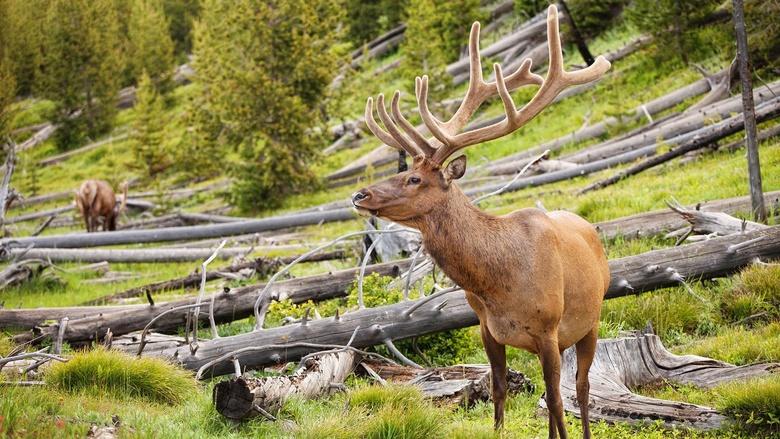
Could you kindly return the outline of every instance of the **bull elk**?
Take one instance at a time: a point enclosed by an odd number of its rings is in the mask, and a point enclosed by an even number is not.
[[[75,202],[77,207],[85,222],[87,232],[96,232],[101,222],[103,226],[103,231],[112,231],[116,230],[116,220],[119,215],[126,207],[128,186],[126,182],[119,185],[123,193],[121,197],[121,204],[117,204],[117,198],[111,186],[106,181],[90,179],[84,182],[75,194]]]
[[[564,88],[595,81],[610,68],[610,63],[601,56],[590,67],[570,72],[564,70],[556,6],[549,6],[547,18],[549,65],[546,79],[531,72],[531,59],[525,59],[517,71],[505,77],[499,64],[494,64],[495,82],[484,81],[479,52],[479,22],[472,25],[469,42],[470,80],[465,97],[451,119],[443,123],[431,113],[428,106],[428,77],[416,78],[416,98],[422,120],[433,137],[428,139],[400,113],[398,90],[393,96],[390,115],[386,109],[383,95],[377,96],[377,112],[385,128],[381,128],[374,119],[373,100],[368,98],[365,113],[366,122],[371,131],[387,145],[407,152],[413,159],[413,168],[352,194],[352,202],[359,212],[381,217],[420,230],[426,250],[446,274],[464,289],[468,302],[479,318],[481,336],[491,367],[495,428],[502,427],[506,394],[506,344],[538,354],[543,370],[549,421],[549,438],[567,437],[559,386],[562,351],[576,345],[577,369],[576,387],[585,438],[590,438],[588,411],[589,393],[588,373],[595,353],[601,304],[611,279],[605,252],[594,227],[580,216],[564,211],[545,212],[535,208],[525,208],[501,217],[489,215],[474,207],[455,182],[466,171],[466,156],[460,156],[443,165],[449,156],[466,147],[499,138],[520,128],[552,102]],[[460,133],[481,104],[497,93],[507,116],[496,124]],[[534,97],[523,108],[517,109],[509,92],[527,85],[540,86]]]

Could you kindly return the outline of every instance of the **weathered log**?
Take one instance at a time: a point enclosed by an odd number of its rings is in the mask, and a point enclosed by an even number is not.
[[[666,202],[670,209],[678,214],[690,224],[690,231],[701,234],[707,234],[714,233],[722,235],[728,235],[738,233],[745,231],[753,231],[763,229],[767,227],[766,225],[750,221],[738,219],[726,213],[720,212],[706,212],[699,210],[687,209],[675,201],[673,202]]]
[[[10,224],[24,222],[38,219],[52,216],[56,216],[67,212],[76,211],[74,203],[68,204],[70,205],[31,213],[12,217],[6,219],[6,223]],[[141,200],[128,199],[127,206],[130,209],[145,211],[144,210],[154,209],[155,205],[147,201]]]
[[[621,164],[629,163],[639,158],[655,155],[658,149],[668,144],[680,144],[690,141],[695,138],[705,138],[710,139],[708,143],[726,136],[736,131],[733,127],[740,124],[741,116],[737,115],[729,118],[721,122],[692,131],[661,143],[655,143],[611,156],[607,158],[586,162],[575,168],[538,175],[521,178],[505,188],[504,192],[516,191],[524,188],[549,184],[600,171]],[[774,117],[780,107],[780,98],[775,98],[763,104],[760,109],[769,117]],[[467,194],[490,193],[504,186],[500,183],[476,188],[466,192]]]
[[[708,152],[717,151],[733,152],[745,146],[745,139],[740,139],[725,145],[720,145],[716,144],[711,146],[711,148],[707,148],[695,151],[686,155],[680,162],[682,164],[695,160],[700,156]],[[762,130],[758,132],[757,140],[762,141],[779,136],[780,136],[780,125],[776,125]]]
[[[47,123],[40,129],[23,143],[17,146],[17,151],[23,151],[32,148],[45,141],[53,135],[57,131],[58,126],[51,123]]]
[[[609,239],[621,236],[628,238],[651,236],[678,229],[690,224],[674,212],[667,209],[662,209],[594,224],[602,237]],[[702,202],[696,205],[696,209],[705,212],[722,212],[728,214],[750,211],[750,198],[746,196]],[[780,207],[780,191],[764,193],[766,204]]]
[[[63,317],[67,317],[71,320],[75,320],[90,316],[96,316],[118,312],[129,312],[146,307],[148,305],[118,305],[116,306],[80,306],[70,307],[36,308],[12,309],[0,308],[0,328],[30,329],[50,321],[55,322],[60,321]]]
[[[206,259],[214,252],[210,249],[161,249],[157,248],[139,249],[105,249],[43,248],[23,249],[13,248],[8,250],[12,257],[19,256],[21,260],[28,259],[37,259],[50,260],[54,262],[84,262],[93,263],[97,262],[122,263],[180,262],[196,261]],[[242,256],[254,251],[270,250],[277,248],[242,247],[224,248],[219,252],[218,259],[227,259],[237,256]]]
[[[708,430],[719,429],[727,418],[712,408],[697,405],[642,396],[631,392],[632,388],[669,382],[706,388],[712,387],[721,383],[780,372],[780,364],[757,364],[739,367],[711,359],[692,355],[677,356],[667,350],[655,334],[639,334],[633,337],[599,340],[594,361],[589,372],[590,390],[589,414],[591,420],[619,421],[633,424],[661,422],[666,428],[681,427]],[[576,401],[576,353],[573,347],[564,351],[561,372],[561,393],[565,410],[579,417],[579,407]],[[546,408],[543,398],[538,404]]]
[[[12,286],[21,284],[29,280],[38,274],[50,265],[41,259],[30,259],[28,260],[15,260],[3,268],[0,272],[0,291]]]
[[[249,377],[238,377],[217,383],[213,389],[213,399],[217,412],[230,419],[242,420],[258,416],[274,417],[287,399],[293,396],[310,399],[328,395],[335,385],[343,384],[347,377],[352,373],[360,359],[360,355],[349,350],[338,352],[324,353],[311,357],[290,376],[277,376],[257,378]]]
[[[14,201],[11,205],[11,207],[26,207],[32,205],[44,203],[51,201],[54,201],[72,198],[74,196],[73,191],[63,191],[52,193],[44,194],[27,198],[18,199]]]
[[[350,220],[355,218],[354,211],[344,209],[319,212],[297,214],[229,223],[198,226],[164,228],[151,230],[137,230],[119,231],[108,233],[79,233],[38,237],[22,237],[11,240],[7,239],[0,240],[0,245],[25,247],[32,244],[40,248],[81,248],[114,245],[200,239],[230,236],[318,224],[325,222]]]
[[[491,399],[490,369],[489,365],[459,365],[426,369],[420,369],[407,366],[394,365],[364,360],[360,366],[368,366],[364,370],[369,370],[388,383],[409,385],[419,388],[424,396],[430,398],[439,403],[445,403],[470,407],[479,402],[485,402]],[[507,372],[507,391],[510,395],[522,392],[527,393],[533,393],[535,386],[525,375],[510,368]]]
[[[655,128],[632,137],[616,141],[608,141],[600,143],[564,157],[567,160],[579,163],[584,163],[633,150],[649,144],[657,143],[659,139],[665,139],[670,144],[675,144],[670,139],[705,128],[711,119],[724,119],[741,110],[742,103],[739,97],[733,97],[711,105],[688,115],[674,119]],[[766,86],[755,89],[754,93],[756,104],[767,103],[777,98],[772,89],[780,85],[780,81],[776,81]]]
[[[190,275],[174,279],[157,282],[133,288],[86,302],[82,305],[92,305],[104,303],[123,298],[137,297],[147,293],[155,293],[160,291],[173,290],[198,286],[202,280],[202,276],[199,272]],[[206,282],[224,277],[222,273],[235,273],[248,268],[258,273],[265,273],[280,265],[286,265],[297,259],[299,255],[274,259],[256,258],[249,261],[219,268],[213,271],[206,271]],[[329,252],[319,253],[307,257],[299,262],[316,262],[343,258],[347,255],[341,249]]]
[[[582,189],[579,193],[584,193],[611,185],[623,179],[659,165],[692,151],[703,148],[722,138],[743,130],[745,126],[744,114],[740,114],[714,125],[700,134],[695,135],[692,139],[681,144],[675,148],[665,153],[648,158],[643,161],[608,178],[593,183]],[[772,119],[780,115],[780,100],[776,99],[757,109],[755,115],[756,121],[761,122]]]
[[[47,166],[63,162],[74,156],[90,151],[111,143],[123,141],[128,138],[129,134],[125,133],[117,136],[111,136],[108,138],[100,141],[94,142],[79,148],[63,153],[48,157],[39,161],[37,166]]]
[[[134,306],[125,310],[77,319],[71,318],[63,335],[64,341],[84,341],[93,340],[96,336],[102,338],[109,328],[114,335],[118,336],[141,330],[155,317],[159,314],[177,307],[196,304],[197,298],[192,297],[153,306]],[[271,293],[277,295],[279,301],[288,299],[295,303],[304,303],[310,300],[318,301],[345,296],[359,273],[358,267],[319,275],[302,277],[274,283]],[[252,315],[257,295],[265,287],[265,283],[241,287],[217,294],[215,299],[214,316],[216,322],[229,322]],[[157,321],[153,328],[159,331],[173,331],[184,324],[188,309],[171,312]],[[388,276],[397,276],[408,267],[409,261],[396,262],[374,265],[366,268],[366,274],[376,273]],[[0,328],[5,324],[19,326],[13,319],[6,315],[7,310],[0,310]],[[41,328],[40,334],[48,336],[56,334],[56,326]],[[29,340],[31,333],[17,335],[17,340]],[[41,314],[41,310],[14,310],[16,315],[29,311]],[[48,308],[53,311],[57,308]]]
[[[547,150],[553,152],[559,150],[568,145],[585,141],[604,135],[612,127],[626,124],[644,117],[646,113],[653,115],[678,105],[686,100],[706,92],[710,89],[710,83],[705,79],[701,79],[688,85],[637,107],[626,116],[606,118],[601,122],[583,127],[566,135],[544,143],[528,150],[493,161],[486,169],[493,175],[511,173],[515,166],[505,168],[501,166],[510,162],[522,162],[521,168],[530,158]],[[722,71],[719,75],[724,75]]]
[[[156,351],[153,355],[177,360],[186,368],[196,370],[229,352],[244,348],[238,358],[243,366],[253,368],[298,359],[313,349],[293,344],[303,342],[344,346],[351,338],[353,347],[361,348],[379,344],[384,341],[417,336],[475,325],[479,321],[466,301],[462,291],[453,291],[422,302],[405,302],[347,313],[336,319],[331,318],[312,320],[305,325],[284,326],[201,342],[195,354],[186,346]],[[757,258],[780,258],[780,227],[773,227],[760,231],[723,237],[685,246],[653,251],[633,256],[610,261],[612,280],[606,295],[608,299],[676,285],[686,278],[706,279],[730,274],[751,263]],[[225,364],[216,364],[208,371],[207,375],[220,375],[232,372],[232,366]],[[266,347],[270,345],[291,345],[282,349]]]

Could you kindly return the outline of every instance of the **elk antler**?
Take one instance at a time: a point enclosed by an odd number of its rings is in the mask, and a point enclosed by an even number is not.
[[[470,72],[469,86],[464,98],[454,115],[446,122],[442,122],[433,115],[428,107],[428,76],[416,78],[415,91],[421,118],[434,138],[428,140],[402,116],[398,107],[399,91],[394,94],[392,106],[393,118],[389,117],[385,108],[383,95],[379,95],[377,101],[380,118],[389,132],[382,130],[373,118],[373,102],[369,97],[366,108],[366,119],[369,129],[383,142],[396,148],[405,150],[415,157],[422,155],[441,165],[452,154],[465,147],[501,137],[519,129],[551,103],[559,93],[569,86],[587,83],[596,80],[610,68],[610,63],[600,55],[592,65],[576,72],[564,72],[561,44],[558,26],[558,13],[555,5],[548,7],[547,27],[549,54],[549,63],[547,75],[544,79],[531,72],[531,60],[526,58],[515,72],[505,78],[499,64],[494,64],[495,82],[486,82],[483,76],[479,50],[479,23],[475,22],[471,29],[469,44]],[[483,102],[497,94],[502,98],[507,118],[492,125],[466,132],[460,132]],[[541,85],[536,95],[518,111],[509,93],[523,86],[532,84]],[[397,125],[401,126],[406,135],[401,133]]]

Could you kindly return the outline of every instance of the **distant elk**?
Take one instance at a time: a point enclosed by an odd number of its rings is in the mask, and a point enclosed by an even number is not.
[[[76,205],[85,222],[87,232],[94,232],[98,231],[98,227],[102,221],[103,231],[112,231],[116,230],[116,220],[120,213],[125,209],[127,202],[127,196],[128,184],[125,182],[120,185],[120,189],[123,193],[121,197],[121,204],[117,203],[117,198],[111,186],[106,181],[90,179],[84,182],[75,194],[75,199]]]
[[[370,130],[385,144],[407,152],[414,160],[412,169],[354,193],[351,201],[360,212],[385,218],[420,231],[427,251],[446,274],[465,290],[466,299],[479,318],[482,339],[492,370],[492,391],[496,429],[503,423],[507,384],[505,346],[509,345],[535,353],[541,359],[549,421],[549,438],[567,437],[560,390],[561,352],[575,345],[577,360],[576,394],[581,413],[584,438],[590,438],[588,373],[595,353],[602,300],[610,282],[610,273],[605,252],[595,228],[580,216],[564,211],[547,212],[534,208],[522,209],[503,216],[494,216],[478,210],[454,182],[466,172],[466,156],[459,156],[444,164],[450,156],[467,147],[500,138],[520,128],[547,107],[566,88],[596,81],[609,69],[610,63],[602,56],[586,68],[575,71],[564,70],[556,6],[549,6],[547,22],[549,60],[546,79],[532,73],[530,59],[526,59],[515,72],[505,76],[499,64],[493,64],[494,81],[485,82],[479,54],[479,23],[473,25],[469,44],[470,64],[470,82],[464,98],[452,118],[444,122],[434,116],[428,106],[428,77],[416,78],[416,97],[420,116],[432,138],[427,137],[402,115],[399,106],[399,93],[395,92],[388,112],[382,94],[377,99],[378,114],[385,127],[381,128],[374,119],[373,100],[369,97],[364,117]],[[497,94],[507,116],[494,124],[468,131],[463,131],[469,119],[484,102]],[[527,104],[517,109],[510,92],[526,85],[539,86],[538,90]]]

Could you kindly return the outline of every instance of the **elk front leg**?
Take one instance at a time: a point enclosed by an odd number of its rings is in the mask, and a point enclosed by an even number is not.
[[[507,383],[506,355],[505,346],[497,342],[490,333],[485,323],[480,325],[481,336],[491,367],[492,395],[494,406],[494,428],[497,430],[501,428],[503,424],[505,403],[506,399]]]
[[[588,377],[590,368],[594,358],[597,345],[598,324],[582,339],[576,343],[577,369],[576,378],[576,389],[578,404],[580,408],[584,439],[590,439],[591,435],[589,425],[589,381]]]
[[[563,405],[560,393],[560,378],[561,356],[558,346],[557,337],[540,341],[538,348],[539,357],[542,367],[545,384],[545,396],[547,405],[549,422],[549,438],[554,439],[560,434],[560,439],[567,439],[567,435],[563,410]]]

